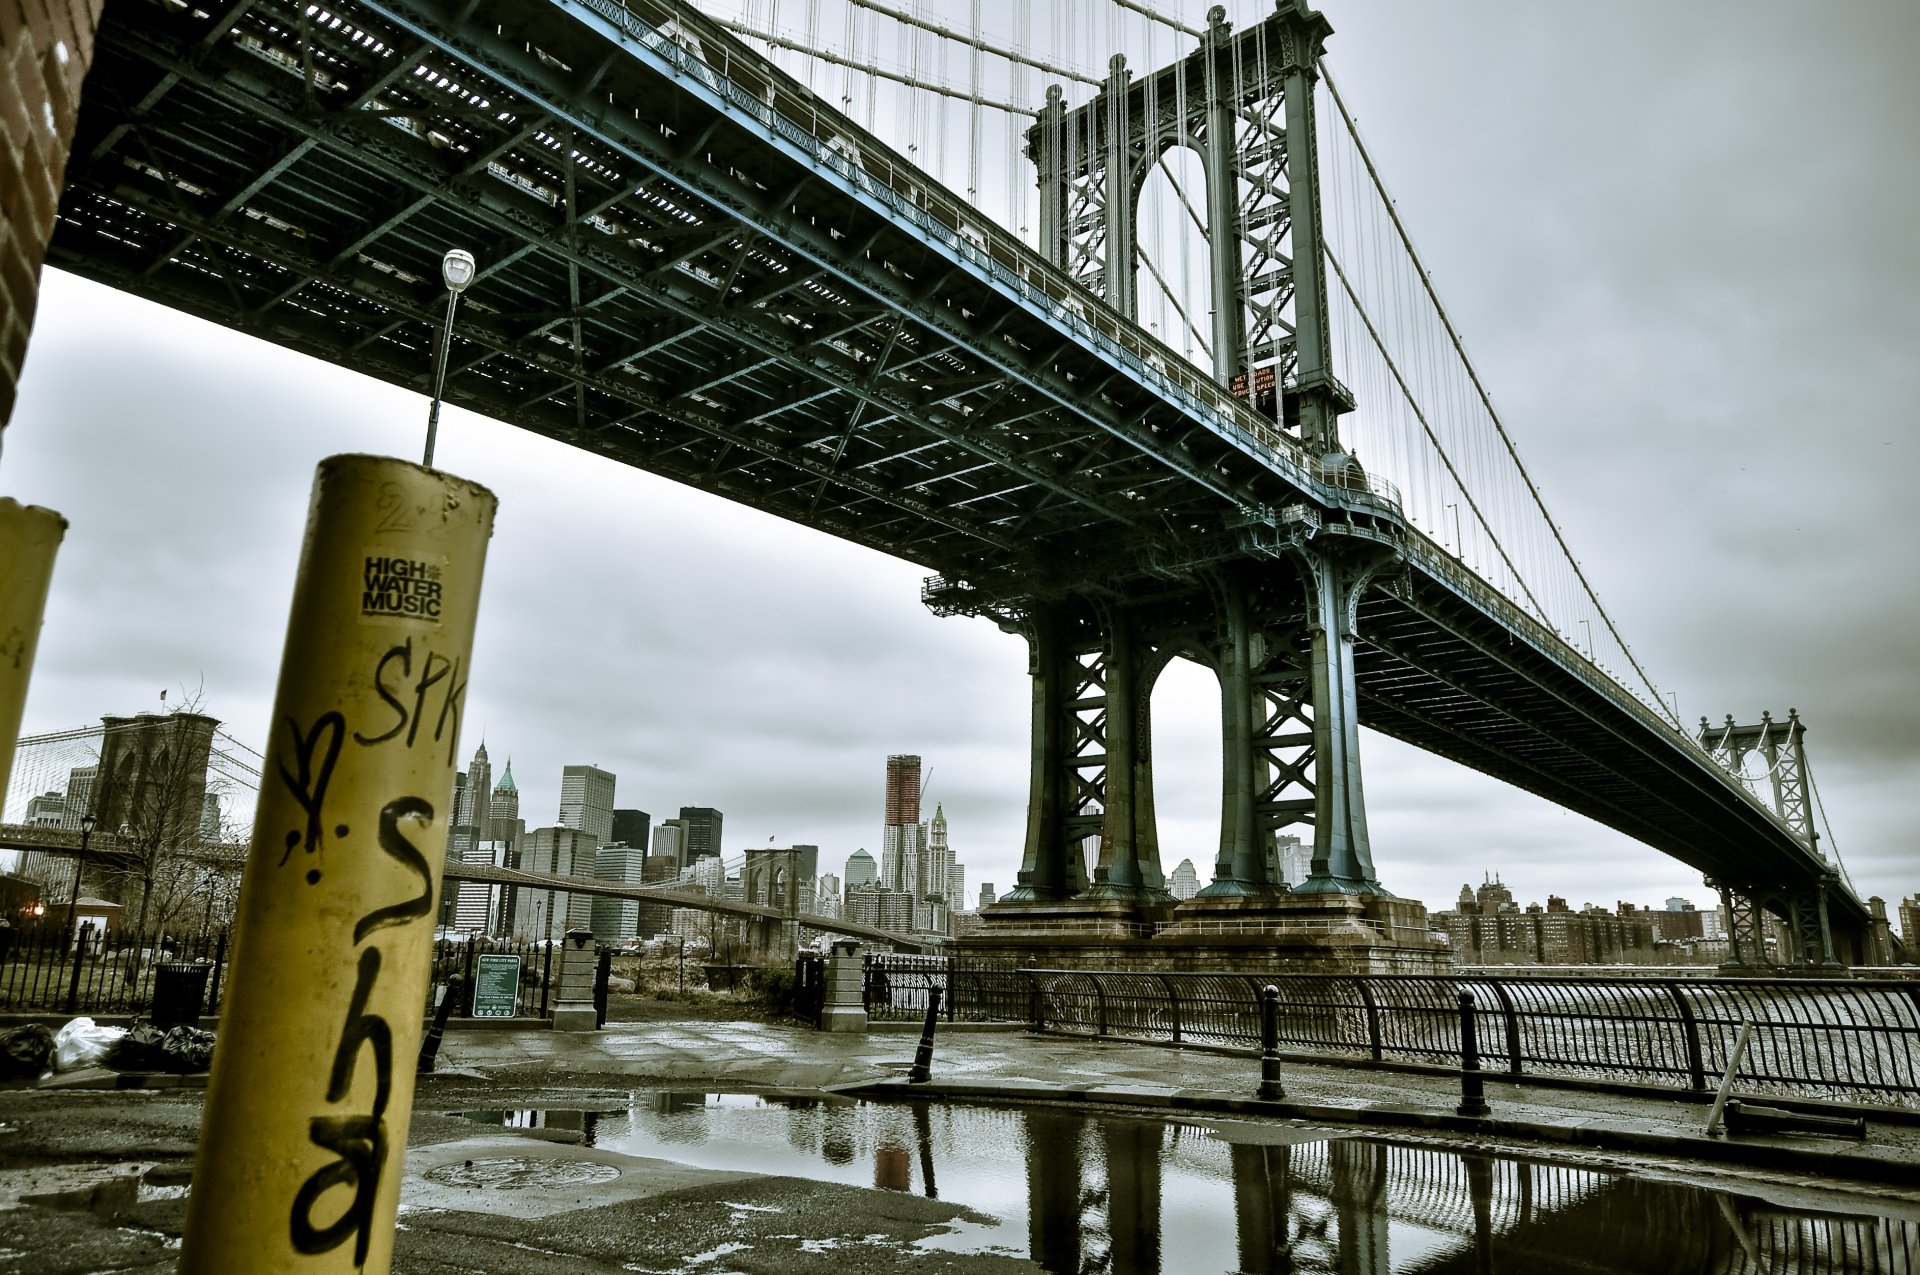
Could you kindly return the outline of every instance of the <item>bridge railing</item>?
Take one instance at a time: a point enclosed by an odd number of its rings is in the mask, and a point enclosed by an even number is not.
[[[1722,767],[1687,729],[1663,716],[1665,709],[1655,706],[1584,654],[1556,630],[1475,573],[1437,543],[1415,529],[1408,528],[1405,544],[1410,560],[1501,619],[1507,627],[1530,638],[1533,645],[1586,682],[1614,704],[1655,732],[1673,736],[1700,759],[1706,771],[1791,835],[1795,835],[1774,810]]]
[[[918,974],[878,957],[868,965],[870,1017],[911,1017],[913,994],[935,976],[948,991],[954,1018],[1022,1022],[1035,1030],[1163,1043],[1255,1048],[1259,1041],[1259,990],[1270,983],[1281,989],[1280,1041],[1290,1050],[1364,1062],[1454,1067],[1461,1061],[1458,992],[1473,991],[1481,1016],[1478,1047],[1489,1071],[1700,1092],[1715,1086],[1744,1022],[1755,1031],[1735,1081],[1741,1091],[1920,1107],[1920,982],[1823,980],[1572,978],[1417,975],[1339,975],[1050,970],[949,961],[945,970]]]
[[[576,0],[737,109],[759,120],[784,139],[806,151],[815,166],[830,168],[861,192],[886,206],[897,219],[917,226],[1090,345],[1102,349],[1137,376],[1227,437],[1308,486],[1309,468],[1303,447],[1168,346],[1146,333],[1019,238],[952,193],[934,177],[894,151],[717,24],[689,7],[649,0]],[[673,33],[688,33],[699,52]]]

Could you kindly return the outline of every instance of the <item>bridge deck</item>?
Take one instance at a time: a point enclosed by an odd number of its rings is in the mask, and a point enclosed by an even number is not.
[[[1124,596],[1143,581],[1188,583],[1209,564],[1250,558],[1249,530],[1270,530],[1285,503],[1332,509],[1352,495],[1319,483],[1300,447],[800,85],[677,0],[346,0],[310,15],[302,0],[229,0],[200,7],[108,0],[50,260],[94,279],[402,386],[425,390],[442,291],[432,268],[449,244],[472,247],[482,266],[454,336],[450,399],[541,434],[986,586]],[[1417,535],[1408,535],[1406,572],[1372,591],[1362,609],[1358,669],[1367,724],[1564,804],[1736,885],[1792,885],[1827,880],[1831,870],[1770,812],[1606,674]],[[1850,890],[1834,890],[1838,921],[1866,918]]]

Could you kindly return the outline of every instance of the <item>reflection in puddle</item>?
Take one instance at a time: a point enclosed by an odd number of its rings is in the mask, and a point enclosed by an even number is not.
[[[678,1092],[635,1093],[623,1111],[468,1111],[466,1118],[495,1126],[576,1132],[587,1145],[706,1168],[776,1174],[928,1195],[966,1206],[994,1221],[957,1224],[925,1247],[1028,1257],[1055,1275],[1232,1272],[1248,1275],[1439,1275],[1443,1272],[1616,1272],[1622,1275],[1920,1272],[1920,1224],[1883,1214],[1865,1197],[1805,1193],[1786,1201],[1580,1166],[1390,1143],[1283,1124],[1105,1118],[1065,1109],[896,1104]]]

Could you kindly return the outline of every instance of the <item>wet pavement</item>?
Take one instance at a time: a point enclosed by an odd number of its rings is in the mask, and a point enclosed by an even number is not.
[[[1673,1260],[1656,1266],[1631,1245],[1581,1270],[1912,1270],[1920,1208],[1920,1123],[1874,1123],[1865,1144],[1818,1138],[1699,1139],[1705,1106],[1645,1097],[1487,1083],[1495,1120],[1473,1125],[1450,1116],[1459,1088],[1449,1078],[1291,1063],[1285,1106],[1252,1103],[1258,1064],[1245,1056],[994,1031],[942,1032],[930,1086],[904,1086],[915,1035],[828,1036],[794,1025],[660,1021],[577,1035],[538,1031],[457,1031],[443,1045],[439,1072],[421,1083],[410,1134],[395,1271],[432,1275],[449,1272],[1079,1271],[1348,1270],[1374,1275],[1418,1269],[1548,1270],[1546,1217],[1632,1236],[1636,1217],[1665,1219]],[[196,1089],[125,1090],[0,1090],[0,1274],[172,1270],[202,1096]]]

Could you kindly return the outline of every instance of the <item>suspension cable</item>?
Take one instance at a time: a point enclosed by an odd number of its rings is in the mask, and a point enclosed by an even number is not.
[[[1202,334],[1176,296],[1170,284],[1149,255],[1141,246],[1135,245],[1135,254],[1137,261],[1146,267],[1161,289],[1166,301],[1180,317],[1188,331],[1195,337],[1203,352],[1210,358],[1212,354],[1208,338]]]
[[[1486,517],[1432,427],[1386,347],[1384,342],[1337,259],[1323,243],[1323,251],[1390,372],[1450,476],[1479,523],[1487,531],[1495,549],[1512,573],[1515,581],[1533,605],[1536,614],[1544,620],[1549,614],[1539,601],[1487,521]]]
[[[910,73],[897,71],[871,63],[849,58],[784,37],[756,29],[732,20],[720,20],[720,24],[739,35],[829,63],[895,82],[913,88],[968,102],[974,105],[1015,115],[1031,116],[1036,113],[1032,107],[1005,103],[924,79]]]
[[[1359,136],[1355,124],[1323,60],[1316,60],[1317,68],[1373,183],[1402,244],[1413,263],[1418,277],[1476,392],[1517,471],[1590,602],[1636,672],[1652,693],[1656,710],[1684,733],[1684,725],[1671,713],[1652,678],[1646,673],[1585,575],[1521,459],[1516,448],[1464,348],[1463,342],[1451,321],[1371,158]]]
[[[1199,38],[1205,35],[1204,31],[1191,27],[1153,9],[1139,0],[1112,0],[1112,4],[1144,16],[1153,21],[1192,37]]]
[[[1081,83],[1097,87],[1104,82],[1066,66],[1049,62],[953,29],[873,0],[846,0],[850,5],[854,5],[952,41],[1006,60]]]

